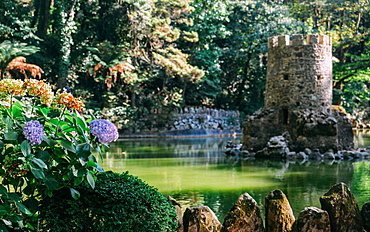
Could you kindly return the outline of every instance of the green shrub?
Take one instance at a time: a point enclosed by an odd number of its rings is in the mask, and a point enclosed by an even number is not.
[[[138,232],[143,231],[147,232],[151,231],[155,232],[176,231],[177,225],[175,209],[161,193],[138,178],[131,175],[127,172],[120,174],[108,172],[97,175],[96,185],[94,189],[85,184],[78,186],[77,189],[81,194],[79,200],[74,200],[70,195],[67,189],[58,191],[51,197],[44,200],[40,209],[40,218],[44,221],[43,230],[54,231],[133,231]]]

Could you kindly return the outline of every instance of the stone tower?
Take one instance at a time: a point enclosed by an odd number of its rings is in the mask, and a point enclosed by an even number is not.
[[[268,41],[268,65],[266,81],[265,108],[278,109],[304,109],[329,110],[332,102],[332,49],[330,37],[325,35],[308,35],[306,44],[301,34],[292,35],[291,42],[288,35],[270,37]]]
[[[246,119],[243,129],[243,145],[250,148],[259,149],[265,147],[270,138],[275,136],[284,135],[289,143],[289,150],[303,150],[304,148],[319,149],[324,152],[329,149],[336,151],[345,147],[353,146],[353,135],[351,122],[345,114],[331,109],[332,97],[332,49],[330,37],[325,35],[307,35],[306,40],[302,34],[296,34],[291,37],[287,35],[269,37],[268,44],[268,61],[266,81],[265,107]]]

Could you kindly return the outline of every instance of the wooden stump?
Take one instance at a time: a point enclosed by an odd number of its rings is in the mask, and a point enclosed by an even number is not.
[[[295,220],[293,213],[288,200],[285,195],[281,190],[274,190],[267,195],[265,199],[266,223],[266,231],[269,232],[283,232],[281,231],[287,232],[292,231],[292,227]]]
[[[344,232],[348,231],[358,232],[356,231],[363,232],[363,225],[359,208],[355,198],[348,186],[343,183],[339,183],[331,187],[331,188],[327,193],[320,197],[321,208],[329,213],[331,228],[331,232]]]
[[[264,232],[263,221],[261,216],[261,212],[260,208],[257,203],[248,193],[243,193],[238,199],[226,216],[224,220],[222,232],[236,232],[245,231]]]

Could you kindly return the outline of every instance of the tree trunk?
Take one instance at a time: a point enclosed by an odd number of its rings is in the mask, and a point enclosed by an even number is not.
[[[37,34],[41,39],[45,39],[45,38],[47,34],[47,30],[49,26],[49,18],[50,14],[51,0],[40,0],[39,4],[39,8],[38,10],[39,16],[37,28]]]

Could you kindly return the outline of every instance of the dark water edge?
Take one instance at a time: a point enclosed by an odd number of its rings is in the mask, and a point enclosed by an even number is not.
[[[331,186],[340,182],[346,183],[354,194],[361,208],[365,202],[370,201],[370,163],[366,160],[314,161],[260,160],[227,158],[221,151],[229,140],[239,142],[241,137],[235,137],[199,138],[169,138],[129,139],[119,140],[109,151],[102,164],[105,170],[112,170],[116,172],[129,171],[132,175],[137,176],[156,188],[166,196],[170,195],[179,201],[184,209],[190,206],[207,205],[214,211],[221,221],[240,195],[247,192],[256,200],[264,213],[264,199],[271,190],[280,189],[287,195],[295,215],[308,206],[315,206],[320,208],[319,198],[327,192]],[[367,135],[362,134],[359,141],[368,141]]]

